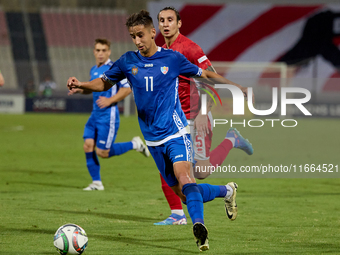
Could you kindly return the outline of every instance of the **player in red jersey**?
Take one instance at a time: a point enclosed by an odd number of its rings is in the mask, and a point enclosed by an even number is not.
[[[216,166],[221,165],[232,148],[240,148],[250,155],[254,152],[250,143],[241,136],[237,130],[232,128],[228,130],[226,137],[214,150],[210,152],[213,133],[212,132],[212,116],[210,110],[213,102],[208,103],[207,115],[200,114],[200,98],[197,87],[190,85],[190,79],[179,75],[179,81],[178,92],[181,105],[189,124],[192,128],[191,133],[195,155],[194,158],[195,169],[204,169],[205,166]],[[181,53],[192,63],[203,69],[216,72],[201,47],[186,37],[180,34],[179,30],[182,24],[179,12],[174,7],[165,7],[158,13],[157,18],[159,25],[159,29],[165,40],[165,44],[161,47],[175,50]],[[181,200],[167,184],[161,175],[162,189],[167,200],[171,210],[171,215],[163,221],[153,224],[158,225],[174,225],[187,224],[186,218],[182,208]],[[204,179],[210,175],[209,171],[204,172],[194,171],[195,178]],[[237,184],[232,182],[228,185],[230,189],[237,189]],[[234,212],[234,216],[229,219],[235,220],[237,213]],[[229,218],[228,210],[226,212]],[[230,80],[230,84],[234,84]]]

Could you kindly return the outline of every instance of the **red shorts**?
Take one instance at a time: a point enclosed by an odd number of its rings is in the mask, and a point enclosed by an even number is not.
[[[205,137],[199,136],[197,130],[193,130],[193,121],[190,121],[191,131],[191,135],[193,143],[194,153],[194,159],[197,160],[209,160],[210,156],[210,151],[212,140],[213,133],[212,132],[213,128],[212,124],[213,120],[211,112],[207,113],[208,123],[209,134],[205,134],[207,135]]]

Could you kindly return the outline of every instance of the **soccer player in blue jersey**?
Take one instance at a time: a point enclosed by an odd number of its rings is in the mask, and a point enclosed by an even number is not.
[[[139,136],[135,137],[131,141],[122,143],[114,143],[119,127],[119,121],[120,121],[117,103],[122,100],[132,92],[129,84],[125,78],[115,86],[104,92],[94,92],[87,90],[78,89],[68,94],[81,93],[85,94],[89,93],[93,93],[93,111],[85,126],[83,138],[84,138],[84,146],[83,146],[86,157],[86,164],[92,179],[92,183],[84,189],[88,191],[93,190],[104,190],[100,174],[100,164],[97,155],[103,158],[108,158],[114,156],[120,155],[130,150],[134,149],[142,153],[146,156],[151,155]],[[94,54],[96,61],[96,65],[93,66],[90,71],[90,80],[93,80],[102,76],[104,72],[108,70],[113,64],[109,57],[111,53],[110,48],[110,43],[107,39],[101,38],[95,39],[94,50]]]
[[[130,35],[138,50],[134,52],[130,51],[121,56],[102,77],[88,82],[80,82],[74,77],[68,78],[67,85],[70,91],[80,88],[95,91],[107,90],[122,79],[127,78],[132,87],[137,108],[139,124],[149,149],[161,174],[168,184],[187,206],[189,214],[193,223],[193,232],[200,251],[209,250],[208,237],[208,230],[204,224],[203,209],[203,203],[210,201],[217,197],[224,198],[225,206],[229,208],[231,212],[236,209],[236,188],[228,189],[226,185],[196,184],[195,178],[190,176],[191,158],[191,146],[190,135],[188,134],[187,121],[180,104],[178,96],[178,75],[190,77],[196,76],[204,78],[218,78],[220,82],[230,83],[225,78],[213,72],[202,69],[188,61],[183,55],[178,52],[157,47],[154,40],[156,33],[151,17],[147,11],[143,10],[138,13],[132,14],[128,19],[126,23]],[[235,85],[240,87],[245,92],[245,88]]]

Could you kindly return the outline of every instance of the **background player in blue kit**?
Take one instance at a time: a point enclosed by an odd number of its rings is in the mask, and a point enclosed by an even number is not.
[[[203,209],[203,203],[210,201],[217,197],[224,198],[225,206],[230,208],[231,213],[236,207],[236,188],[227,189],[226,185],[211,185],[206,183],[197,185],[195,179],[190,176],[191,158],[191,142],[187,127],[187,120],[182,110],[178,96],[178,76],[183,75],[188,77],[197,76],[204,78],[219,78],[219,82],[227,83],[226,79],[215,73],[207,70],[203,70],[189,62],[183,55],[178,52],[157,47],[154,40],[156,33],[151,17],[147,11],[142,10],[138,13],[132,14],[126,22],[130,35],[138,50],[134,52],[127,52],[104,73],[103,77],[87,82],[80,82],[74,77],[70,77],[66,83],[71,92],[79,88],[100,91],[107,90],[122,79],[127,78],[132,87],[137,108],[139,124],[149,149],[161,174],[168,184],[187,206],[189,214],[194,225],[193,230],[197,245],[201,251],[209,250],[208,237],[208,231],[204,224]],[[234,85],[240,87],[245,93],[245,88],[239,85]]]
[[[93,92],[93,111],[85,126],[83,138],[84,138],[84,151],[86,155],[86,163],[93,182],[83,190],[104,190],[100,174],[100,165],[97,155],[103,158],[108,158],[114,156],[120,155],[130,150],[134,149],[142,153],[146,156],[149,156],[149,151],[142,141],[140,137],[134,137],[131,141],[123,143],[114,143],[119,127],[119,121],[120,121],[117,103],[122,100],[131,93],[130,86],[126,79],[118,83],[115,87],[103,92]],[[110,42],[106,39],[99,38],[95,40],[94,51],[94,55],[97,63],[91,68],[90,73],[91,80],[102,77],[103,73],[109,69],[113,63],[109,58],[111,53],[110,48]],[[84,93],[82,94],[92,93],[92,91],[79,89],[68,94],[79,93]]]

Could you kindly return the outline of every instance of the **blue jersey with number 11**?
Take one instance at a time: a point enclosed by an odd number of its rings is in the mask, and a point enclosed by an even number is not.
[[[182,134],[186,133],[185,128],[187,121],[181,107],[178,95],[178,76],[181,75],[189,77],[197,75],[201,76],[202,70],[191,63],[180,53],[158,47],[158,51],[151,57],[143,57],[138,51],[126,53],[110,67],[110,69],[104,73],[103,79],[112,83],[116,83],[126,77],[132,86],[136,105],[137,107],[139,124],[147,144],[152,145],[162,144],[168,140]]]

